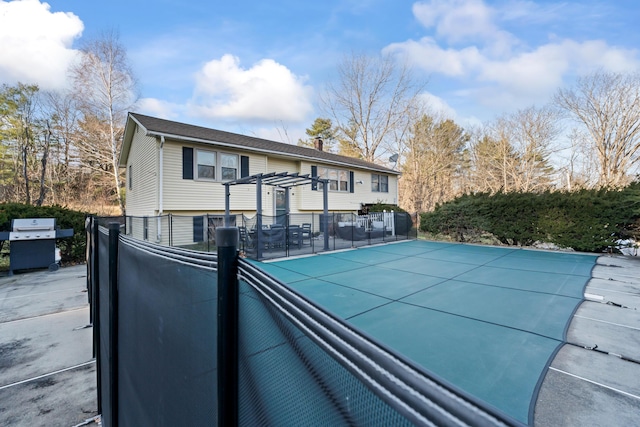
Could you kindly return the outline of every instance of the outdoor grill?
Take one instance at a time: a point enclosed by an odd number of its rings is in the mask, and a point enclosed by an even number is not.
[[[12,219],[12,231],[0,233],[0,240],[9,240],[10,244],[10,264],[9,275],[12,275],[14,270],[19,270],[39,268],[48,268],[53,271],[57,270],[58,266],[55,259],[56,247],[56,238],[73,237],[73,229],[56,229],[56,222],[55,218],[30,218],[26,219]]]

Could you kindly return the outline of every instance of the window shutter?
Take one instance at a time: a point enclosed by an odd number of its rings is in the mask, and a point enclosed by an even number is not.
[[[200,242],[204,241],[203,235],[204,233],[204,218],[200,216],[198,217],[193,217],[193,242]]]
[[[313,178],[317,178],[317,166],[311,166],[311,177]],[[312,190],[317,190],[317,182],[313,181],[312,184]]]
[[[187,147],[183,147],[182,152],[183,150],[183,179],[193,179],[194,177],[193,170],[194,172],[193,161],[193,148]]]
[[[351,171],[349,173],[349,189],[350,193],[354,193],[354,173],[355,172]]]
[[[242,178],[247,177],[250,175],[249,170],[249,157],[247,156],[241,156],[241,172],[240,177]]]

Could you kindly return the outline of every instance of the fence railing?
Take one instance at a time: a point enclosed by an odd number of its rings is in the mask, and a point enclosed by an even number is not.
[[[216,232],[219,253],[213,254],[160,245],[126,235],[124,221],[110,223],[108,228],[101,226],[107,220],[93,218],[89,227],[87,264],[97,371],[98,408],[103,426],[132,425],[211,425],[227,426],[282,425],[469,425],[486,426],[519,424],[430,374],[398,354],[382,346],[344,321],[328,313],[266,273],[255,265],[238,258],[238,230],[234,227],[219,227]]]
[[[293,214],[277,216],[264,215],[249,217],[242,215],[230,215],[229,224],[238,227],[240,235],[240,249],[245,257],[259,260],[295,256],[417,238],[417,215],[398,212],[382,212],[363,215],[335,212],[327,215],[316,213]],[[225,216],[221,214],[208,214],[193,216],[186,216],[169,214],[155,217],[143,217],[129,216],[116,218],[122,226],[123,234],[142,240],[165,246],[170,246],[209,252],[216,251],[216,229],[225,225]],[[257,229],[257,223],[261,223],[261,230]],[[115,218],[107,218],[102,221],[109,221]]]

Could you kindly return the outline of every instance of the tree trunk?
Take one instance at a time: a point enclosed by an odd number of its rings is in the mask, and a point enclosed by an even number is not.
[[[46,187],[45,182],[47,166],[48,157],[49,153],[51,136],[52,132],[51,131],[50,123],[47,119],[46,125],[47,127],[45,135],[45,145],[43,150],[41,162],[42,166],[41,171],[40,188],[39,197],[36,202],[36,206],[42,206],[45,198],[46,192]]]
[[[29,184],[28,169],[27,159],[28,157],[28,147],[25,145],[22,149],[23,172],[23,176],[25,181],[25,202],[27,205],[31,205],[30,192]]]

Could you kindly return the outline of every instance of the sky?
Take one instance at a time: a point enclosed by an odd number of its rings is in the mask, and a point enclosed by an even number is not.
[[[637,29],[640,12],[640,2],[633,0],[600,1],[454,0],[328,0],[312,2],[297,0],[245,1],[114,0],[97,2],[89,0],[0,0],[0,84],[34,83],[46,90],[61,90],[69,84],[66,71],[82,43],[109,31],[117,30],[139,83],[140,98],[133,111],[158,117],[295,144],[317,117],[324,116],[319,99],[328,84],[336,83],[338,63],[351,53],[388,54],[411,66],[417,78],[427,82],[422,98],[435,110],[465,126],[476,125],[523,108],[545,105],[560,87],[571,87],[577,77],[596,70],[619,72],[640,72],[640,33]]]

